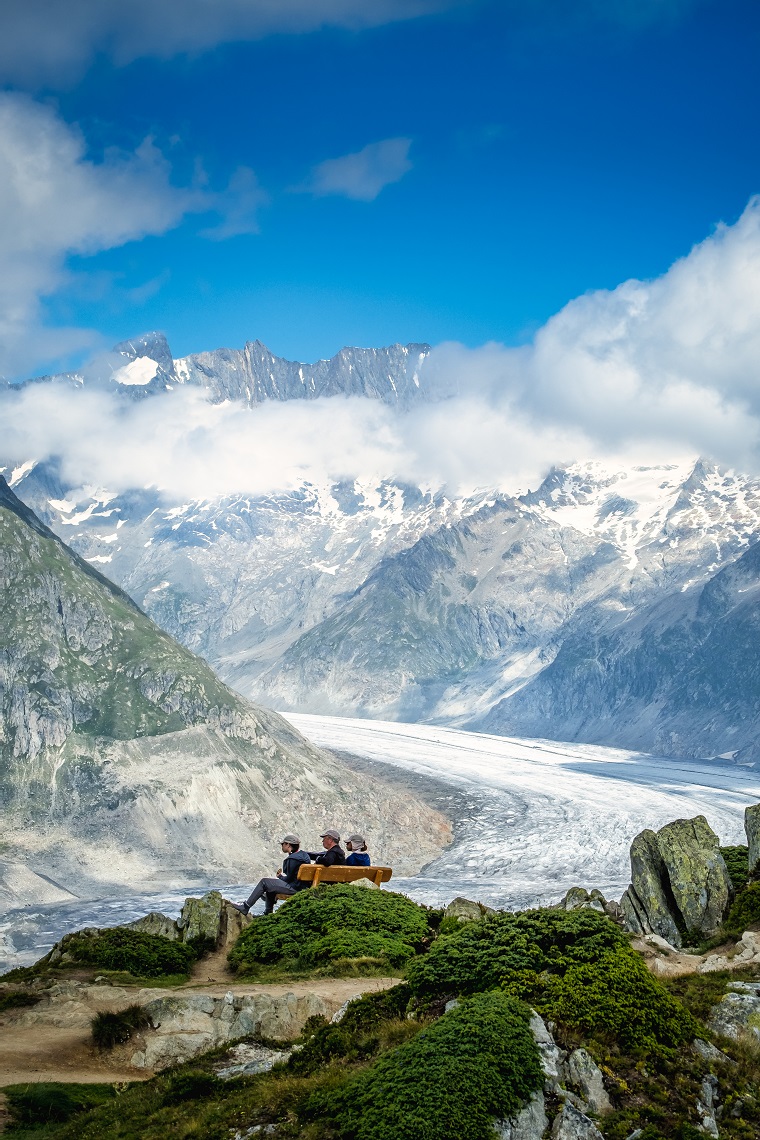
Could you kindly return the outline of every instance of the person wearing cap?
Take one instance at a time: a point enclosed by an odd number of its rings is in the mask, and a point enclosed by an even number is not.
[[[346,854],[340,846],[340,833],[334,829],[327,829],[320,837],[322,841],[323,851],[319,853],[309,853],[314,862],[326,867],[346,864]]]
[[[351,866],[371,866],[371,861],[367,849],[366,841],[361,835],[355,834],[349,837],[346,842],[346,847],[348,854],[346,858],[346,865]]]
[[[298,873],[301,866],[311,861],[309,854],[300,850],[300,840],[298,836],[290,833],[285,835],[281,843],[281,848],[285,856],[281,870],[277,872],[276,876],[263,878],[258,882],[245,902],[231,905],[247,915],[252,907],[260,898],[265,897],[265,914],[271,914],[278,894],[291,895],[311,885],[307,882],[303,882],[298,879]]]

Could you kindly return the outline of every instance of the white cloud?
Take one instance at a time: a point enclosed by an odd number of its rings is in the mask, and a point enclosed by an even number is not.
[[[358,152],[323,161],[313,168],[309,179],[303,189],[319,196],[338,195],[361,201],[370,201],[375,199],[384,187],[400,180],[413,167],[408,155],[412,139],[398,137],[369,144]]]
[[[97,53],[105,53],[119,66],[148,55],[164,59],[180,53],[196,53],[225,42],[253,40],[275,33],[305,33],[324,27],[339,27],[357,30],[415,17],[451,7],[472,5],[473,0],[127,0],[25,0],[3,0],[0,42],[0,78],[22,83],[70,82],[78,77]]]
[[[227,190],[214,195],[214,207],[222,217],[218,224],[201,231],[201,236],[216,240],[223,240],[242,235],[259,233],[258,211],[270,202],[269,196],[260,185],[254,172],[249,167],[241,166],[234,171]]]
[[[63,122],[52,109],[17,94],[4,93],[0,95],[0,351],[0,373],[16,373],[47,356],[93,342],[93,334],[77,330],[45,329],[42,324],[40,300],[58,290],[67,280],[66,259],[71,254],[88,255],[152,234],[160,234],[176,224],[188,208],[201,207],[201,197],[170,186],[168,164],[149,139],[132,154],[108,153],[102,163],[89,161],[81,133]]]
[[[32,385],[3,396],[3,463],[15,466],[31,458],[59,457],[68,482],[119,490],[154,483],[176,500],[240,492],[263,493],[312,481],[377,476],[448,487],[465,493],[481,486],[512,490],[536,484],[551,464],[594,458],[632,462],[678,462],[697,452],[756,476],[760,473],[760,201],[754,199],[736,225],[721,227],[661,277],[651,282],[632,281],[576,299],[542,327],[532,345],[515,349],[493,344],[472,351],[460,345],[441,345],[431,353],[429,378],[440,399],[405,412],[362,398],[264,403],[252,410],[233,403],[209,405],[199,390],[184,388],[134,403],[103,390],[73,390],[51,385]]]

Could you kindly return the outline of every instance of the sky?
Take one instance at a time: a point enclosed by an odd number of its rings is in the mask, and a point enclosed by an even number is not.
[[[0,392],[1,465],[56,458],[72,484],[121,488],[153,482],[175,498],[296,486],[304,478],[396,477],[455,488],[535,486],[550,465],[581,459],[664,462],[698,454],[760,476],[760,148],[760,7],[744,0],[214,0],[5,0],[0,18],[0,374],[11,381],[83,364],[119,341],[153,329],[165,332],[176,357],[260,338],[275,354],[311,362],[349,346],[427,341],[434,346],[429,366],[452,398],[403,415],[365,400],[266,407],[251,415],[238,406],[212,408],[198,392],[177,392],[138,405],[99,390],[71,394],[45,386]]]
[[[523,344],[572,298],[631,279],[655,279],[722,223],[734,224],[760,185],[756,122],[760,116],[760,8],[744,0],[351,0],[73,0],[5,0],[0,18],[0,299],[0,374],[15,380],[81,361],[87,354],[149,329],[164,330],[176,356],[260,338],[278,355],[312,361],[343,347],[412,341]]]

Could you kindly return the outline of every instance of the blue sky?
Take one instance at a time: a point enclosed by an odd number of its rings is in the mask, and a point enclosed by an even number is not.
[[[66,13],[42,0],[17,8],[12,0],[1,22],[19,34],[15,55],[5,55],[6,91],[24,98],[28,138],[43,113],[62,141],[78,129],[81,152],[68,162],[93,181],[152,139],[150,154],[97,208],[125,213],[124,227],[69,222],[45,241],[9,242],[7,282],[18,276],[30,299],[7,338],[14,346],[0,371],[18,376],[76,360],[98,347],[155,327],[165,331],[176,355],[259,338],[278,354],[306,360],[331,355],[345,344],[377,345],[402,340],[523,343],[565,303],[584,292],[661,274],[721,222],[734,223],[760,184],[757,124],[760,118],[760,8],[747,0],[597,4],[553,1],[431,4],[428,14],[398,21],[405,4],[364,1],[379,26],[356,28],[350,13],[319,30],[254,31],[232,11],[227,28],[202,30],[189,55],[176,19],[129,44],[124,19],[146,20],[144,2],[114,6],[113,26],[87,24],[93,10],[84,0],[69,43],[54,60],[35,46],[33,17],[43,39]],[[143,177],[154,207],[137,217]],[[179,2],[156,0],[157,8],[180,10]],[[41,228],[33,213],[26,220],[36,235]]]

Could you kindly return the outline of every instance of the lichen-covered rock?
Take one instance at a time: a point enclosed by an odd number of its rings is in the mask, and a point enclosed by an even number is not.
[[[679,950],[683,945],[684,932],[688,931],[703,937],[711,937],[719,928],[733,896],[733,887],[719,847],[719,840],[702,815],[688,820],[676,820],[655,833],[647,829],[636,836],[631,846],[632,884],[620,900],[626,927],[638,935],[657,934]]]
[[[557,904],[558,908],[568,911],[573,911],[579,909],[593,909],[601,913],[606,913],[606,901],[599,889],[594,889],[590,892],[581,887],[574,887],[569,889],[563,899]]]
[[[722,970],[734,970],[748,966],[760,966],[760,932],[746,931],[743,935],[730,954],[720,955],[714,954],[708,955],[698,969],[699,974]]]
[[[668,875],[670,889],[686,929],[710,937],[718,930],[726,913],[734,890],[726,865],[719,848],[719,840],[702,815],[688,820],[677,820],[663,827],[657,834],[658,847]]]
[[[178,923],[183,941],[189,941],[198,937],[204,937],[212,940],[216,946],[220,939],[222,913],[224,902],[221,895],[218,891],[209,891],[199,899],[190,897],[185,900]]]
[[[760,877],[760,803],[748,806],[745,810],[745,829],[748,845],[748,857],[749,875],[752,880]]]
[[[532,1010],[529,1026],[540,1055],[541,1065],[546,1081],[547,1091],[555,1091],[555,1087],[563,1075],[562,1070],[562,1062],[567,1054],[557,1046],[552,1035],[541,1017],[536,1011]]]
[[[714,1032],[734,1040],[749,1038],[760,1042],[760,992],[729,992],[714,1006],[707,1023],[709,1028]]]
[[[153,911],[144,916],[124,925],[128,929],[133,929],[148,934],[164,937],[174,941],[180,938],[180,931],[176,921],[161,913]]]
[[[219,948],[229,949],[238,939],[243,930],[253,922],[253,916],[245,915],[227,900],[222,900],[222,905],[220,917],[220,930],[217,944]]]
[[[630,851],[633,897],[643,911],[646,924],[650,928],[643,933],[657,933],[679,949],[682,944],[681,937],[666,889],[667,877],[657,835],[647,828],[633,839]]]
[[[568,1103],[565,1103],[560,1112],[555,1118],[551,1133],[552,1140],[604,1140],[602,1135],[590,1118]]]
[[[444,917],[449,918],[455,918],[461,921],[479,921],[489,915],[495,913],[492,909],[479,902],[468,900],[462,897],[457,897],[445,907]]]
[[[498,1140],[541,1140],[546,1135],[548,1124],[543,1093],[539,1091],[533,1094],[530,1100],[520,1112],[513,1118],[507,1121],[497,1121],[495,1125],[495,1133]]]
[[[567,1061],[567,1069],[569,1080],[581,1093],[583,1099],[591,1112],[597,1115],[603,1115],[612,1111],[612,1106],[604,1085],[602,1072],[587,1051],[583,1049],[576,1049],[570,1055]]]

